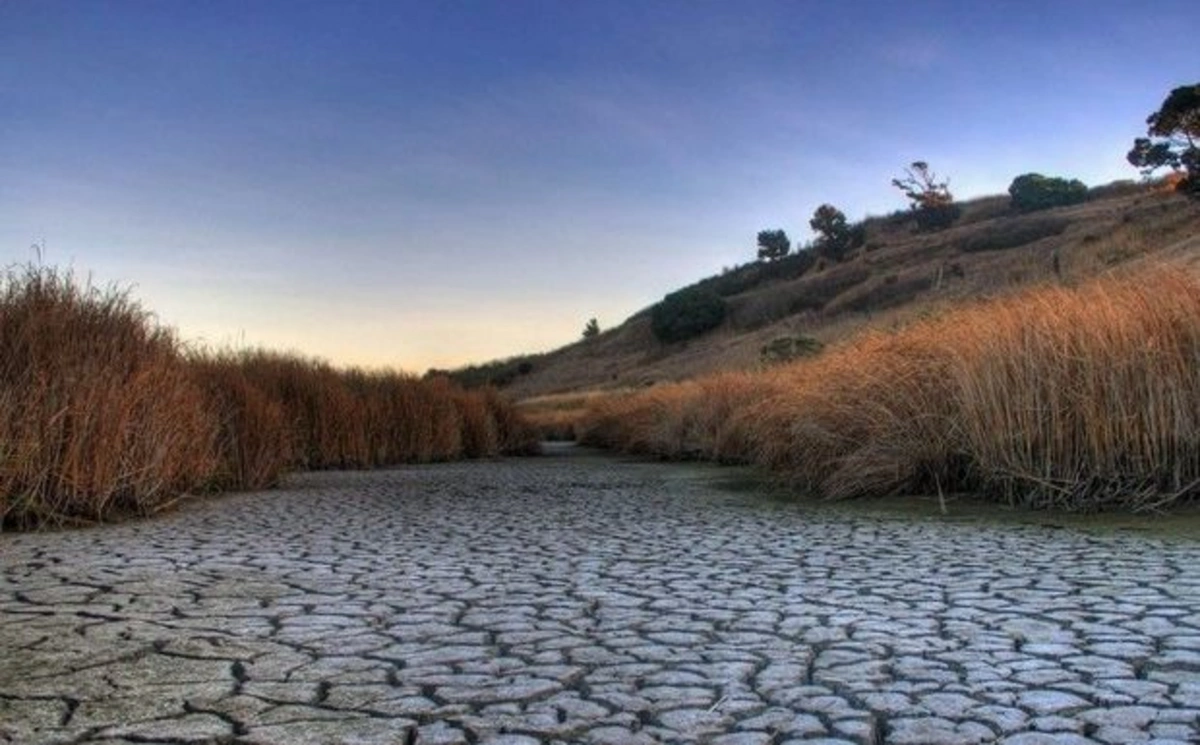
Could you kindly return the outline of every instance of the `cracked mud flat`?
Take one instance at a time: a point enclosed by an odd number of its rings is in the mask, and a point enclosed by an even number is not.
[[[1183,743],[1200,741],[1200,541],[1009,524],[915,520],[771,502],[753,494],[717,489],[710,469],[561,454],[557,457],[297,477],[285,490],[200,501],[170,515],[138,523],[45,534],[0,534],[0,743],[497,743],[915,743]]]

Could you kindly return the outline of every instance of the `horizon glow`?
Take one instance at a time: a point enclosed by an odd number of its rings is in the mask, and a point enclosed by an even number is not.
[[[123,286],[184,339],[216,346],[261,346],[325,358],[337,364],[423,371],[548,350],[576,340],[590,317],[609,329],[676,288],[754,259],[756,231],[783,227],[796,244],[809,239],[808,219],[819,204],[832,202],[853,220],[906,207],[890,180],[913,160],[927,160],[960,200],[1004,191],[1015,176],[1031,171],[1100,183],[1139,177],[1123,156],[1171,88],[1200,78],[1199,23],[1191,3],[1097,1],[966,3],[666,2],[282,2],[45,2],[0,3],[0,265],[30,261],[32,243],[45,243],[45,262]]]

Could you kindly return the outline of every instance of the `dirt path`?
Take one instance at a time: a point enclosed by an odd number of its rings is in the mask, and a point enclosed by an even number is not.
[[[297,477],[285,490],[211,500],[141,523],[37,535],[0,534],[0,740],[21,743],[538,743],[710,742],[728,745],[793,742],[1041,744],[1200,741],[1200,541],[1022,525],[914,520],[783,504],[714,485],[714,469],[637,463],[564,451],[553,457]]]

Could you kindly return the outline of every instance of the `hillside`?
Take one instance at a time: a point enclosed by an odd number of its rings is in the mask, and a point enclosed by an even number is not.
[[[1093,189],[1083,204],[1028,213],[1014,213],[1005,194],[962,203],[963,214],[952,227],[935,232],[918,232],[908,212],[864,220],[865,244],[840,264],[794,256],[774,263],[753,262],[697,283],[715,290],[726,301],[727,317],[717,329],[689,341],[663,344],[651,332],[649,309],[635,314],[618,327],[546,354],[519,358],[474,369],[474,374],[499,377],[509,395],[518,400],[583,391],[640,387],[721,370],[753,369],[765,365],[764,347],[773,343],[782,350],[834,342],[863,327],[893,327],[966,299],[992,296],[1035,283],[1049,281],[1073,282],[1153,258],[1190,260],[1200,256],[1200,202],[1156,187],[1121,183]]]

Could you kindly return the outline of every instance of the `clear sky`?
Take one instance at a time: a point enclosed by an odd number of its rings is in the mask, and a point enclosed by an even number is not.
[[[818,204],[831,201],[853,219],[906,205],[889,181],[911,160],[926,159],[960,198],[1003,192],[1016,174],[1034,171],[1097,183],[1138,176],[1123,156],[1171,87],[1200,81],[1200,17],[1194,0],[952,0],[937,2],[523,0],[384,2],[274,0],[0,0],[0,265],[32,260],[31,243],[45,241],[45,261],[124,286],[187,339],[295,350],[340,363],[422,370],[552,348],[576,339],[591,316],[607,328],[684,284],[754,258],[756,231],[781,226],[794,238],[809,239],[807,221]]]

